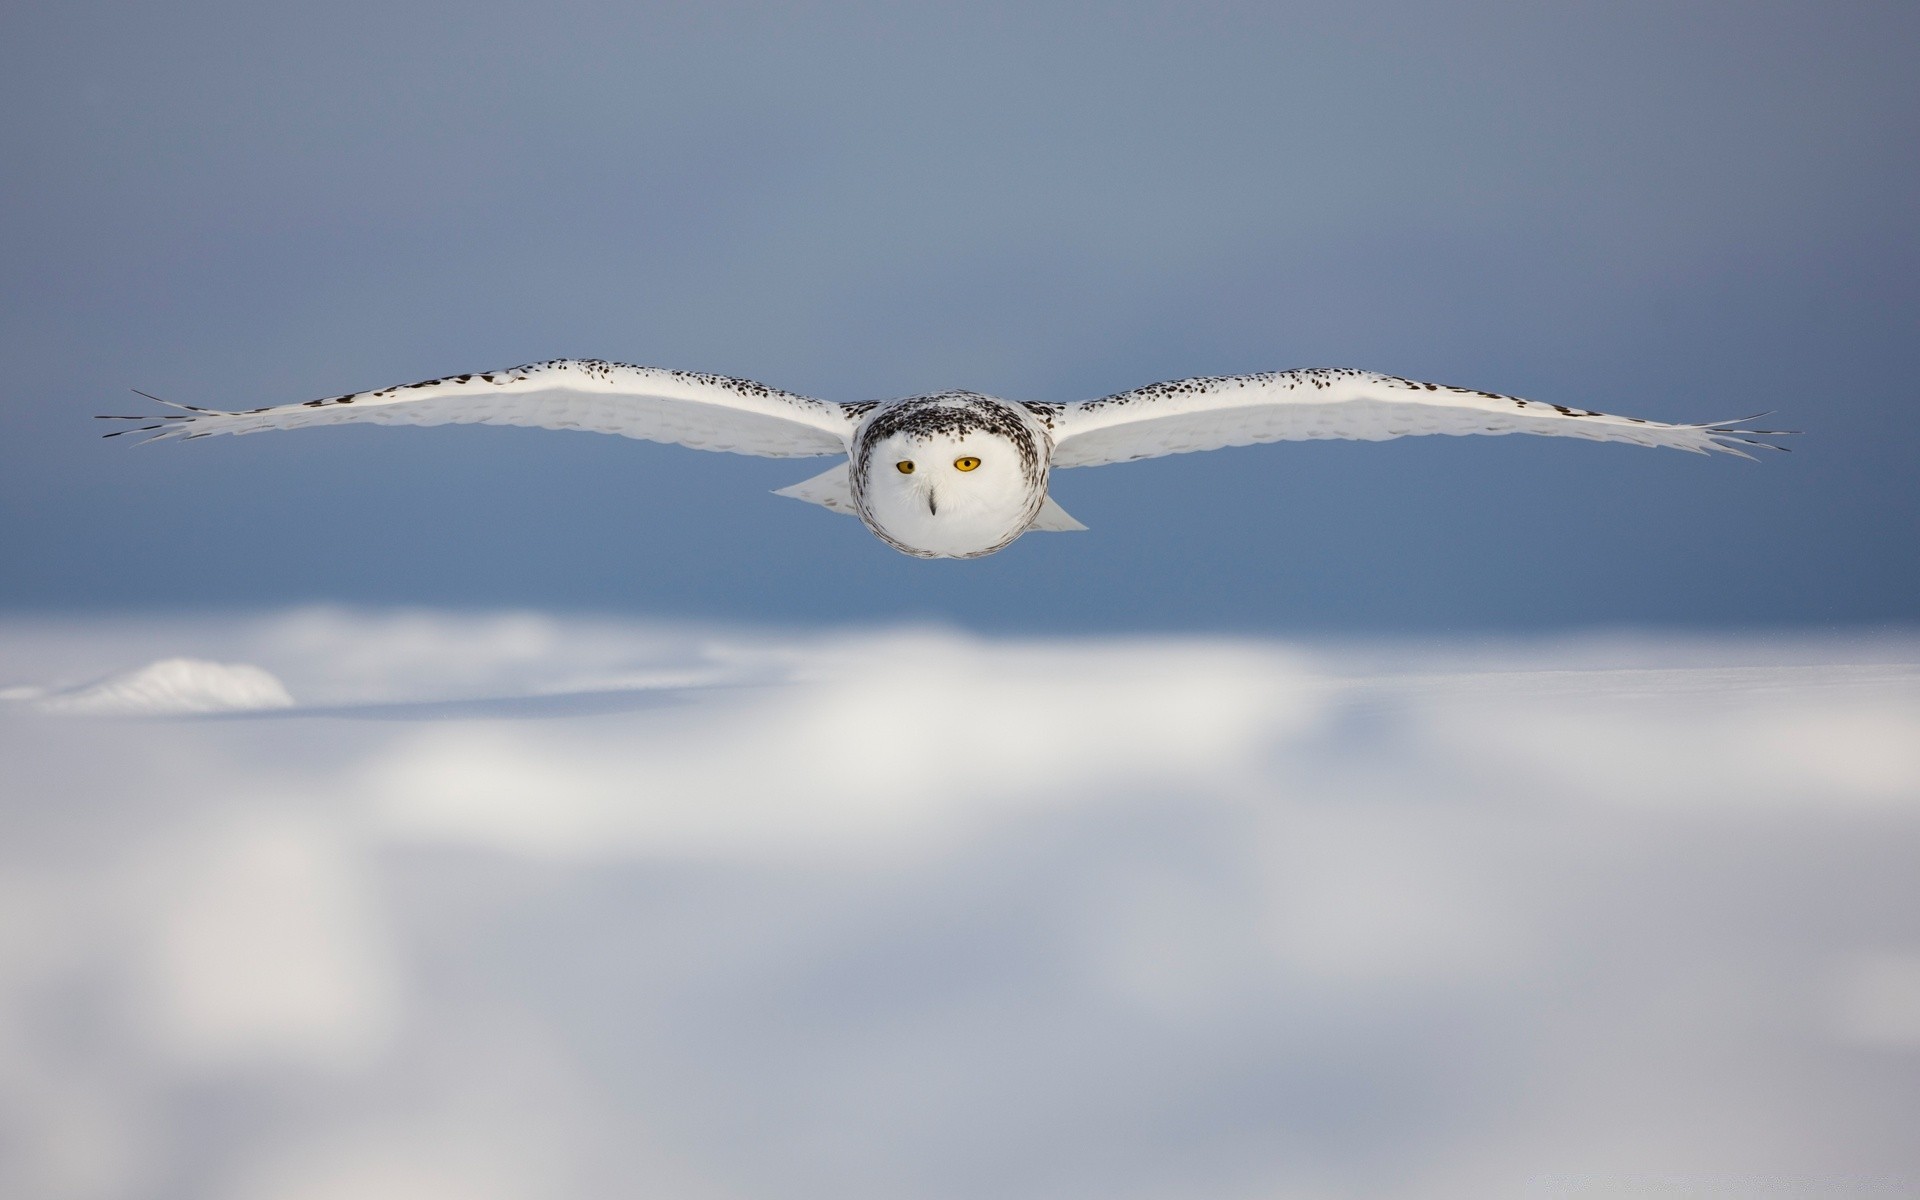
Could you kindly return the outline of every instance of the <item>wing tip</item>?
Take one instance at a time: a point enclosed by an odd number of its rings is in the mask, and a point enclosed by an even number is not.
[[[147,433],[152,436],[136,439],[132,444],[142,445],[163,440],[187,440],[227,431],[217,427],[188,433],[195,424],[203,421],[213,423],[222,418],[247,415],[171,401],[137,388],[130,388],[134,394],[180,412],[136,415],[112,414],[96,414],[94,419],[120,421],[152,422],[135,428],[114,430],[101,436],[110,438],[130,433]]]
[[[1761,439],[1767,438],[1801,436],[1801,430],[1754,429],[1747,423],[1769,417],[1772,412],[1764,412],[1736,419],[1703,423],[1685,427],[1701,434],[1705,445],[1715,451],[1732,455],[1751,461],[1760,461],[1747,448],[1763,449],[1784,453],[1790,452],[1790,448]]]

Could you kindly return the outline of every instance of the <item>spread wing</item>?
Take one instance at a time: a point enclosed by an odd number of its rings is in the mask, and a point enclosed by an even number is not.
[[[477,423],[585,430],[704,449],[772,457],[807,457],[846,453],[858,419],[840,405],[793,394],[746,380],[592,360],[557,360],[496,371],[461,375],[278,406],[226,412],[160,401],[181,412],[162,416],[105,418],[140,422],[114,434],[144,432],[154,441],[356,422],[415,425]]]
[[[1348,369],[1311,369],[1230,377],[1203,377],[1159,384],[1052,410],[1053,467],[1091,466],[1217,448],[1287,440],[1332,439],[1385,440],[1404,436],[1526,433],[1669,447],[1701,453],[1719,451],[1751,458],[1741,446],[1780,448],[1754,438],[1779,432],[1740,428],[1737,423],[1673,425]]]

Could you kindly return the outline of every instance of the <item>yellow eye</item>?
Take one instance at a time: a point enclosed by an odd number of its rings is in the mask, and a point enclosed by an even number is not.
[[[980,464],[980,458],[967,456],[955,460],[954,465],[957,469],[963,472],[969,472],[977,468]]]
[[[910,460],[902,460],[896,463],[896,469],[902,474],[912,474],[915,468],[915,464]]]

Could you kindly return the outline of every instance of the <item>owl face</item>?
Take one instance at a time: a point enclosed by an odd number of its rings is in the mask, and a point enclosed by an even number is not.
[[[970,419],[970,406],[947,405],[926,407],[919,420],[905,419],[875,426],[861,442],[852,480],[860,515],[875,533],[905,552],[923,557],[977,557],[1005,547],[1031,524],[1044,497],[1044,464],[1037,461],[1032,437],[1013,415],[1000,411],[998,420]]]

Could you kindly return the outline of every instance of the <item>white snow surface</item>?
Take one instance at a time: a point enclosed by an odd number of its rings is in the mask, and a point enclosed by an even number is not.
[[[540,616],[311,611],[216,618],[0,620],[0,831],[0,1196],[276,1200],[608,1197],[1364,1197],[1913,1195],[1920,1180],[1920,639],[1907,634],[1291,644],[1234,638],[1004,639],[927,628],[795,633]]]

